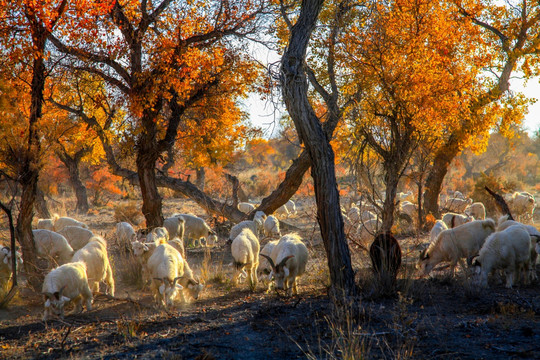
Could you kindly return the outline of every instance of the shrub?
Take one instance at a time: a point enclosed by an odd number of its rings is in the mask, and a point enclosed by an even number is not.
[[[114,217],[116,222],[128,222],[132,224],[137,225],[141,222],[141,218],[142,214],[137,207],[135,202],[128,202],[130,203],[118,205],[114,207]]]

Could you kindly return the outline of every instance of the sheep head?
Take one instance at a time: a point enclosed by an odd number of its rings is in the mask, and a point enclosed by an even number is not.
[[[289,259],[294,257],[294,255],[290,255],[283,258],[276,266],[273,260],[268,256],[263,254],[259,254],[266,258],[272,267],[272,271],[269,276],[271,280],[273,276],[276,283],[276,289],[284,289],[284,285],[285,279],[289,276],[290,272],[286,265],[286,263]]]
[[[64,308],[65,304],[72,300],[62,294],[67,286],[65,284],[60,290],[53,293],[51,292],[43,292],[45,299],[45,314],[43,320],[46,321],[49,313],[51,313],[62,318],[64,317]]]
[[[174,300],[178,294],[178,291],[183,289],[183,286],[181,284],[177,283],[180,278],[181,277],[177,277],[171,281],[171,280],[167,278],[153,278],[162,283],[158,288],[159,292],[162,297],[164,306],[168,307],[173,305]]]
[[[199,298],[200,294],[203,290],[204,288],[204,284],[197,280],[193,279],[189,279],[187,283],[187,287],[189,295],[192,297],[196,300]]]

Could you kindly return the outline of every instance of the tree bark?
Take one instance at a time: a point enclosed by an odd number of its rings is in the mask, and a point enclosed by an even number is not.
[[[81,149],[72,157],[63,149],[57,152],[58,157],[66,167],[69,175],[69,181],[75,193],[77,202],[75,211],[79,214],[86,214],[89,209],[87,190],[80,178],[79,167],[82,157],[90,151],[91,151],[90,147]]]
[[[331,296],[335,299],[342,299],[357,293],[351,262],[350,255],[345,236],[334,165],[334,154],[327,136],[308,99],[308,87],[304,64],[305,56],[308,43],[324,1],[320,0],[304,0],[297,23],[291,28],[288,46],[281,61],[283,97],[290,115],[293,120],[299,136],[305,147],[311,163],[311,174],[314,181],[317,206],[317,216],[326,251],[332,285]]]
[[[205,185],[205,175],[206,175],[204,167],[200,167],[196,169],[196,186],[202,191],[204,191]]]
[[[36,195],[36,202],[35,207],[37,211],[39,217],[42,218],[46,219],[51,218],[51,215],[46,202],[44,193],[38,187]]]

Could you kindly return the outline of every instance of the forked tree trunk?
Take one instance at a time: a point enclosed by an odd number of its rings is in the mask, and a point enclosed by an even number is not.
[[[77,202],[75,211],[80,214],[86,214],[89,209],[87,190],[80,178],[79,166],[81,161],[82,157],[92,149],[85,148],[78,151],[73,157],[68,155],[65,150],[61,152],[56,152],[62,162],[66,167],[68,171],[70,184],[74,190]]]
[[[288,45],[281,62],[283,95],[289,113],[294,121],[299,137],[304,144],[310,159],[312,177],[314,181],[317,206],[317,216],[326,251],[332,285],[331,294],[334,299],[342,299],[357,293],[349,250],[345,237],[334,165],[334,154],[328,138],[308,99],[308,88],[306,76],[303,65],[308,44],[324,0],[304,0],[297,23],[292,27]]]

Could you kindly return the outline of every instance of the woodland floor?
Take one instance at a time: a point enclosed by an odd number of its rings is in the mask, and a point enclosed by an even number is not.
[[[286,220],[299,228],[309,246],[311,256],[307,274],[299,280],[299,296],[286,297],[272,292],[267,294],[262,283],[252,292],[245,283],[235,286],[230,283],[230,250],[224,245],[211,248],[205,263],[205,250],[201,248],[188,249],[187,259],[196,273],[206,278],[206,289],[200,299],[166,311],[155,306],[150,293],[128,280],[130,268],[114,243],[112,232],[115,222],[111,209],[84,218],[92,230],[105,236],[109,241],[117,289],[114,300],[101,294],[94,297],[94,307],[91,311],[66,316],[64,320],[42,322],[43,302],[41,295],[23,286],[19,293],[6,309],[0,309],[0,359],[251,359],[346,358],[348,349],[360,358],[379,359],[540,359],[540,283],[507,289],[501,284],[491,283],[489,289],[477,289],[461,273],[452,280],[443,271],[430,278],[419,278],[413,270],[417,243],[428,241],[426,236],[399,238],[406,257],[398,283],[399,293],[385,297],[370,275],[364,251],[353,248],[353,259],[362,294],[357,301],[358,312],[354,315],[338,311],[340,316],[332,316],[331,304],[326,294],[328,281],[323,247],[314,230],[316,222],[312,211],[303,209],[296,217]],[[204,215],[184,199],[179,210],[170,199],[166,204],[165,214],[181,211]]]

